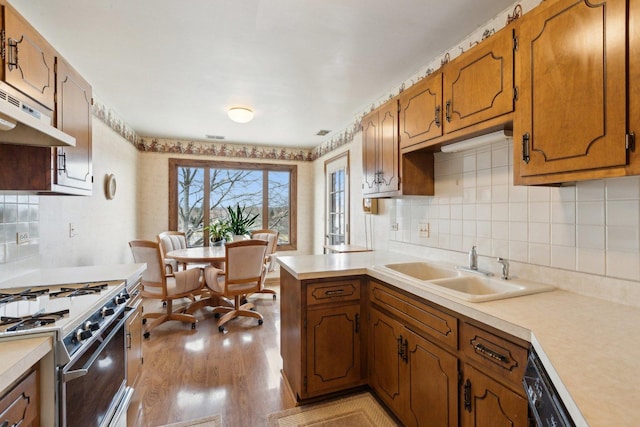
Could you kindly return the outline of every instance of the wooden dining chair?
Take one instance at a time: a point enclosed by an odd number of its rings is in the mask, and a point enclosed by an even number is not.
[[[158,234],[157,237],[158,243],[162,244],[163,251],[165,254],[170,251],[180,249],[187,248],[187,244],[186,235],[184,232],[174,231],[166,231]],[[177,261],[169,258],[165,258],[164,261],[166,265],[170,265],[174,271],[178,271],[179,265]],[[182,263],[182,270],[186,269],[186,263]]]
[[[142,315],[145,326],[144,338],[148,338],[152,329],[169,320],[176,320],[191,323],[191,328],[195,329],[197,320],[193,315],[186,313],[188,306],[177,311],[173,312],[173,301],[187,297],[192,303],[203,288],[203,269],[195,268],[182,271],[174,271],[165,266],[162,245],[157,242],[142,240],[135,240],[129,242],[136,263],[146,263],[147,267],[142,276],[142,297],[158,299],[165,303],[165,312],[146,312]],[[147,319],[153,319],[153,321],[147,325]]]
[[[211,293],[213,297],[233,298],[234,302],[233,307],[223,306],[216,306],[213,311],[217,318],[221,314],[218,321],[219,332],[224,332],[224,325],[229,321],[239,316],[253,317],[258,319],[258,324],[262,326],[263,320],[262,315],[254,310],[255,306],[250,302],[242,303],[243,297],[248,294],[260,291],[266,272],[266,266],[264,262],[268,241],[254,239],[228,243],[225,247],[225,260],[226,270],[223,276],[221,270],[211,266],[206,268],[204,274],[206,286]]]
[[[276,255],[279,233],[277,230],[267,229],[261,229],[259,230],[255,230],[251,232],[251,238],[261,240],[267,241],[268,243],[265,259],[267,266],[267,273],[275,270]],[[274,289],[266,288],[264,280],[258,293],[263,293],[272,294],[274,299],[276,299],[276,292]]]

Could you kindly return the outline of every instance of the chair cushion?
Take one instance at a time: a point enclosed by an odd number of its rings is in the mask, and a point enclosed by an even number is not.
[[[167,293],[169,296],[192,292],[200,289],[202,285],[201,278],[201,270],[195,268],[174,273],[174,277],[167,278]]]

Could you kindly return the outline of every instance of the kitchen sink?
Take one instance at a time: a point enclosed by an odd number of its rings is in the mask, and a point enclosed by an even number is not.
[[[419,280],[432,280],[453,277],[455,277],[459,274],[455,271],[439,267],[427,262],[410,262],[408,263],[387,264],[384,267]]]
[[[519,279],[504,280],[493,276],[482,275],[444,267],[425,262],[412,262],[406,263],[388,264],[374,267],[380,271],[384,271],[433,291],[441,293],[469,302],[484,302],[550,291],[554,289],[552,286]]]

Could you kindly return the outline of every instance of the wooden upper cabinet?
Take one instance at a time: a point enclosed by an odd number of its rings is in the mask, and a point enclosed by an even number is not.
[[[55,51],[12,7],[4,6],[3,10],[4,16],[4,40],[3,44],[4,54],[4,81],[41,104],[50,110],[54,110],[55,104],[54,98],[55,86],[54,64],[55,56]]]
[[[622,0],[591,2],[584,0],[560,0],[544,3],[521,19],[519,45],[516,56],[516,74],[519,97],[514,125],[514,180],[516,184],[538,184],[596,178],[604,175],[575,174],[579,172],[626,165],[627,155],[625,144],[626,128],[626,2]],[[631,61],[638,61],[630,55]]]
[[[443,67],[443,83],[444,129],[445,133],[457,131],[468,127],[512,112],[514,108],[514,82],[513,77],[514,51],[514,31],[512,26],[508,26],[480,43]]]
[[[56,124],[58,129],[74,137],[76,141],[76,147],[62,147],[56,148],[54,158],[56,167],[54,181],[57,186],[72,188],[76,192],[85,191],[91,193],[93,183],[92,160],[92,88],[63,58],[57,57],[57,67]]]
[[[392,193],[399,191],[400,187],[398,132],[398,108],[397,99],[393,99],[364,117],[362,124],[363,130],[363,194],[367,195]]]
[[[629,0],[629,49],[628,57],[629,63],[629,86],[628,90],[629,98],[629,110],[628,129],[630,133],[634,133],[637,139],[640,134],[640,0]],[[635,150],[630,152],[630,165],[631,173],[640,174],[640,151],[637,140]]]
[[[417,83],[401,93],[399,97],[400,107],[400,148],[405,148],[415,144],[430,140],[443,134],[442,117],[442,74],[439,72],[424,78]]]

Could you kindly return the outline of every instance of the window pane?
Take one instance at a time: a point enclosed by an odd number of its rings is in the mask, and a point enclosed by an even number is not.
[[[268,171],[268,221],[266,221],[265,228],[274,229],[279,231],[279,243],[290,243],[290,184],[291,176],[289,171]]]
[[[179,167],[178,170],[178,230],[186,232],[187,241],[189,246],[201,246],[203,241],[203,221],[204,177],[204,168]]]
[[[263,175],[262,171],[256,170],[226,169],[211,169],[210,214],[210,222],[219,219],[226,219],[228,215],[227,207],[231,207],[235,210],[236,206],[245,207],[247,211],[247,215],[259,215],[253,228],[261,228],[262,185],[262,179]]]

